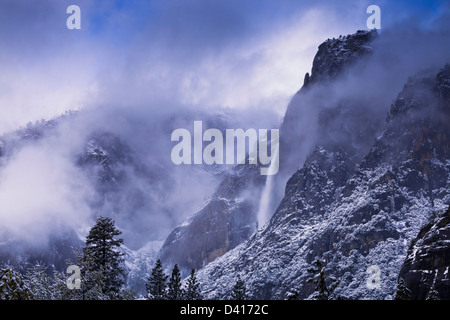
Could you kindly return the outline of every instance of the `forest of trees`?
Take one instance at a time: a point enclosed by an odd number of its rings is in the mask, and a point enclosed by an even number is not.
[[[123,255],[119,249],[124,241],[118,237],[122,233],[115,227],[115,223],[111,218],[99,217],[87,236],[82,252],[76,253],[76,262],[67,261],[67,270],[61,271],[55,270],[49,275],[46,266],[38,264],[20,272],[10,265],[4,265],[0,270],[0,300],[132,300],[140,298],[145,298],[151,300],[202,300],[201,286],[196,277],[194,268],[183,284],[180,271],[176,263],[173,268],[171,276],[165,274],[161,261],[158,259],[145,283],[146,293],[145,297],[137,297],[135,293],[127,287]],[[235,287],[229,298],[241,300],[247,298],[243,281],[239,277]]]
[[[137,299],[160,300],[203,300],[201,285],[197,279],[194,268],[189,275],[183,282],[178,265],[174,265],[170,276],[165,273],[161,260],[157,260],[151,272],[145,280],[145,295],[137,297],[135,293],[126,284],[127,275],[124,266],[123,254],[119,249],[124,241],[120,238],[116,238],[122,233],[116,228],[113,219],[103,217],[99,217],[87,236],[82,252],[77,253],[76,262],[66,261],[69,273],[55,270],[52,274],[47,274],[47,267],[39,264],[20,272],[7,265],[0,268],[0,300],[132,300]],[[340,282],[333,277],[325,275],[323,264],[318,257],[307,271],[310,276],[308,281],[312,286],[313,293],[309,296],[312,300],[346,299],[343,297],[334,295],[334,290]],[[227,299],[232,300],[245,300],[250,299],[245,282],[238,275],[235,283]],[[399,279],[394,300],[408,300],[410,296],[410,291],[404,284],[403,279]],[[299,300],[299,292],[292,288],[286,295],[287,300]],[[431,300],[438,299],[437,292],[431,292],[427,298]]]

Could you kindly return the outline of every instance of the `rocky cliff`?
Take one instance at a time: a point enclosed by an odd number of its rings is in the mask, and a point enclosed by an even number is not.
[[[188,275],[192,268],[199,269],[218,258],[250,237],[255,231],[257,227],[257,220],[258,202],[254,200],[259,198],[261,190],[265,180],[265,176],[260,176],[259,167],[254,165],[242,165],[234,168],[222,181],[210,199],[205,202],[203,206],[183,223],[172,231],[166,239],[162,247],[159,255],[164,264],[168,266],[178,264],[184,275]]]
[[[448,186],[450,177],[449,146],[449,106],[448,97],[449,65],[439,70],[427,70],[409,78],[407,82],[391,106],[384,124],[376,128],[377,122],[364,122],[365,118],[356,116],[358,109],[363,110],[360,100],[342,99],[332,108],[318,109],[319,129],[309,151],[304,148],[305,160],[301,166],[288,180],[283,197],[270,222],[242,244],[203,268],[199,274],[208,298],[227,298],[238,275],[244,280],[253,299],[284,299],[289,291],[296,290],[303,300],[313,295],[307,270],[316,258],[323,260],[326,277],[333,276],[340,280],[331,298],[344,297],[352,299],[390,299],[394,296],[398,276],[410,243],[428,221],[433,212],[447,208],[450,198]],[[303,114],[292,108],[286,113],[284,134],[295,132],[297,117],[288,118],[293,114]],[[375,287],[367,285],[369,267],[374,265],[380,269],[380,284]],[[312,101],[303,88],[294,99]],[[296,135],[298,144],[306,141],[308,132],[303,132],[304,136]],[[318,82],[313,86],[310,79],[307,90],[311,91],[318,87]],[[327,87],[323,86],[314,97],[325,94]],[[366,52],[368,43],[362,41],[362,52]],[[350,117],[338,117],[345,113]]]
[[[266,177],[259,176],[258,169],[251,165],[241,165],[236,167],[234,172],[225,177],[209,202],[190,219],[175,229],[167,239],[161,251],[162,260],[170,265],[177,263],[187,270],[202,267],[249,238],[256,229],[258,206]],[[309,150],[315,142],[303,136],[304,128],[299,127],[305,112],[309,112],[310,108],[302,109],[297,100],[308,100],[315,96],[316,92],[310,92],[306,83],[288,107],[284,121],[280,129],[280,172],[274,177],[273,186],[270,192],[272,197],[268,206],[272,213],[281,198],[280,191],[284,186],[287,179],[302,162],[302,158]],[[330,149],[337,151],[336,155],[342,162],[343,168],[332,168],[337,176],[334,180],[336,188],[345,180],[345,176],[352,171],[356,147],[342,148],[334,141],[336,137],[331,137],[330,132],[336,132],[329,127],[345,125],[346,131],[340,131],[339,141],[348,137],[353,138],[355,146],[375,138],[377,122],[372,116],[372,125],[357,124],[355,117],[361,118],[361,112],[355,112],[355,106],[341,105],[331,113],[323,109],[317,114],[319,127],[314,129],[318,139],[325,143],[326,139]],[[325,41],[319,48],[313,63],[312,74],[308,83],[312,86],[329,82],[372,50],[371,44],[377,36],[376,31],[359,31],[355,34]],[[314,194],[318,190],[309,190],[308,194]],[[295,141],[296,147],[292,148],[292,141]],[[303,150],[304,140],[308,140]],[[335,164],[329,161],[330,167]],[[315,100],[316,105],[321,104]]]
[[[450,300],[450,280],[449,276],[450,258],[450,208],[445,213],[433,217],[432,221],[420,230],[419,234],[412,242],[408,250],[407,256],[399,274],[399,279],[404,279],[406,287],[411,291],[410,299],[415,300],[431,299],[431,292],[435,293],[434,299]]]

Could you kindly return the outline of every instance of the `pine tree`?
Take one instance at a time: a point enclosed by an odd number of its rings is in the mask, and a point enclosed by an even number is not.
[[[248,298],[246,291],[245,283],[242,280],[239,274],[238,277],[238,278],[231,294],[232,301],[233,300],[247,300]]]
[[[83,267],[83,273],[84,277],[83,281],[85,289],[85,293],[92,291],[102,292],[111,299],[120,299],[122,287],[125,283],[125,272],[123,268],[123,254],[118,250],[123,243],[123,239],[116,239],[114,238],[122,233],[115,227],[114,222],[111,218],[103,217],[99,217],[94,225],[91,229],[86,239],[86,245],[83,249],[83,254],[79,262]]]
[[[67,267],[71,265],[75,265],[80,268],[80,279],[81,281],[79,289],[75,288],[70,289],[67,283],[69,275],[68,273],[54,270],[53,275],[53,280],[51,286],[51,290],[53,294],[53,299],[58,300],[109,300],[115,298],[121,298],[122,294],[122,290],[120,296],[111,296],[106,287],[105,274],[102,267],[98,270],[94,270],[91,257],[76,253],[78,257],[76,264],[68,260],[66,263]]]
[[[151,276],[148,278],[148,282],[146,284],[146,289],[148,293],[148,298],[151,300],[165,300],[167,297],[166,289],[167,285],[166,283],[168,276],[164,273],[160,259],[158,259],[155,266],[152,270]]]
[[[403,278],[399,278],[397,286],[396,294],[394,298],[394,300],[410,300],[411,292],[406,286]]]
[[[308,283],[312,283],[314,286],[314,292],[311,299],[318,300],[329,300],[334,290],[340,282],[333,277],[329,277],[328,286],[326,281],[322,263],[319,258],[315,258],[317,259],[313,263],[313,267],[306,270],[311,274],[311,278],[307,280]]]
[[[181,300],[183,297],[183,292],[181,282],[181,276],[180,271],[177,265],[175,263],[172,273],[170,280],[169,279],[167,298],[169,300]]]
[[[291,290],[286,293],[286,300],[300,300],[299,297],[299,292],[296,290]]]
[[[7,267],[7,268],[0,270],[0,300],[32,300],[33,296],[32,292],[27,286],[22,277],[20,273],[16,272],[12,267]]]
[[[45,271],[46,271],[47,267],[37,264],[33,268],[29,268],[25,274],[24,281],[29,289],[32,291],[34,300],[53,300],[52,281],[51,277],[47,275]]]
[[[439,293],[433,286],[430,291],[428,293],[426,297],[426,300],[440,300]]]
[[[111,292],[108,288],[108,284],[107,273],[104,266],[98,266],[95,262],[93,257],[89,255],[85,255],[82,259],[79,259],[79,264],[81,271],[81,290],[73,289],[72,292],[76,299],[87,300],[108,300],[116,298],[116,294]]]
[[[187,280],[185,292],[184,297],[187,300],[201,300],[202,298],[200,291],[200,283],[198,283],[196,277],[195,273],[195,269],[192,269],[191,272],[190,276]]]
[[[53,270],[53,281],[50,290],[52,291],[54,300],[78,300],[82,299],[82,295],[79,294],[79,290],[72,290],[68,288],[67,283],[67,274],[56,270]],[[82,284],[83,287],[83,281]]]

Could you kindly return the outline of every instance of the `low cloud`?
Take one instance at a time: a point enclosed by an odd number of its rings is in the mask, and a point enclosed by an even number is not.
[[[0,133],[10,131],[30,121],[53,117],[71,109],[82,109],[75,120],[62,124],[56,135],[17,151],[0,170],[0,217],[3,226],[28,239],[42,239],[59,226],[90,225],[94,214],[115,214],[128,238],[138,229],[140,239],[133,244],[136,248],[148,240],[160,239],[184,218],[192,213],[213,191],[218,181],[214,173],[195,167],[174,167],[170,160],[170,133],[177,128],[189,128],[195,120],[204,120],[211,128],[278,128],[289,101],[302,84],[305,72],[310,72],[312,60],[319,44],[328,38],[352,33],[365,27],[367,1],[346,2],[331,6],[327,1],[306,2],[292,1],[227,1],[215,2],[194,0],[188,3],[159,1],[42,1],[4,0],[0,5],[0,38],[5,45],[0,55]],[[404,29],[382,31],[379,50],[367,64],[355,66],[357,76],[345,78],[333,87],[324,103],[331,105],[350,96],[363,102],[377,99],[377,104],[368,103],[365,107],[381,119],[407,76],[430,61],[441,63],[448,51],[448,38],[442,38],[442,29],[448,33],[448,24],[441,14],[436,20],[428,19],[427,28],[433,33],[417,35]],[[133,195],[118,207],[106,202],[103,211],[94,211],[91,204],[96,195],[92,181],[76,164],[76,158],[92,132],[110,131],[129,145],[141,163],[158,171],[170,182],[171,189],[148,189],[153,184],[125,165],[123,169],[128,175],[122,196]],[[314,141],[318,113],[310,107],[318,101],[311,95],[311,105],[306,105],[300,125],[310,140],[301,141],[303,156]],[[69,31],[65,26],[67,15],[64,10],[71,4],[80,5],[82,14],[82,29]],[[139,202],[142,196],[152,201],[153,207],[143,206],[131,212],[120,212]]]
[[[0,217],[2,229],[12,236],[12,240],[25,240],[31,244],[46,244],[47,236],[55,231],[72,228],[76,230],[86,226],[91,217],[91,210],[88,204],[93,191],[87,181],[83,179],[80,171],[66,154],[61,153],[61,148],[51,142],[46,142],[28,146],[14,154],[0,172]]]

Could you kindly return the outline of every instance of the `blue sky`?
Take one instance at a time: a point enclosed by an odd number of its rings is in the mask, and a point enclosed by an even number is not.
[[[95,0],[35,0],[1,0],[0,5],[0,88],[0,132],[10,130],[29,121],[52,117],[66,110],[114,102],[119,105],[145,105],[152,109],[151,101],[168,100],[175,104],[205,107],[258,108],[271,108],[282,114],[290,97],[301,85],[305,72],[309,71],[318,45],[326,39],[366,28],[366,8],[372,4],[380,5],[382,13],[382,31],[400,27],[426,29],[449,27],[441,21],[448,20],[449,5],[444,1],[364,1],[239,0]],[[66,9],[71,3],[81,7],[82,30],[68,30],[65,26],[67,17]]]

